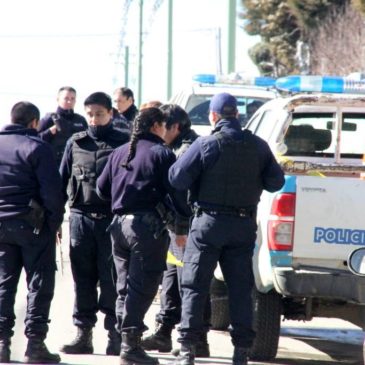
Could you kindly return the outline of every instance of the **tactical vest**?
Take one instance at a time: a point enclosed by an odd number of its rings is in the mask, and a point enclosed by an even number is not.
[[[263,189],[259,165],[259,158],[257,148],[252,135],[250,131],[245,131],[244,139],[240,141],[235,141],[227,135],[221,132],[215,134],[218,141],[220,152],[220,156],[212,168],[202,174],[198,191],[198,202],[215,205],[229,209],[256,207]]]
[[[85,131],[77,133],[73,136],[72,153],[73,160],[71,177],[69,182],[68,189],[69,203],[71,207],[89,206],[91,205],[95,206],[95,212],[99,211],[98,207],[105,207],[111,204],[99,198],[96,192],[96,180],[103,170],[106,164],[108,157],[113,150],[125,142],[125,138],[122,142],[119,138],[111,139],[111,138],[106,141],[94,140]]]

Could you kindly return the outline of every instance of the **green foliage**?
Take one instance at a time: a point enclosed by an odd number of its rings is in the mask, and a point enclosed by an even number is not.
[[[262,39],[261,43],[250,50],[249,54],[260,70],[263,74],[267,74],[270,68],[268,64],[272,65],[271,71],[272,75],[277,76],[298,72],[296,56],[297,48],[297,42],[300,40],[306,43],[314,38],[313,36],[327,19],[341,16],[350,3],[365,14],[365,0],[247,0],[241,0],[243,8],[241,15],[243,22],[243,27],[248,34],[253,35],[260,35]]]
[[[250,54],[252,58],[257,64],[260,70],[266,74],[268,71],[267,63],[272,63],[272,74],[276,76],[290,73],[296,71],[294,58],[296,43],[300,36],[300,29],[298,28],[296,19],[286,1],[278,0],[242,0],[244,8],[242,15],[244,22],[243,26],[247,33],[253,35],[260,35],[262,38],[263,45],[252,50]],[[262,50],[265,50],[265,61],[261,60]],[[266,66],[260,65],[260,62],[264,62]],[[262,71],[264,67],[266,72]]]
[[[306,30],[311,28],[320,26],[323,21],[332,10],[336,9],[338,12],[341,8],[344,9],[346,5],[351,1],[349,0],[287,0],[289,6],[297,20],[302,30]]]

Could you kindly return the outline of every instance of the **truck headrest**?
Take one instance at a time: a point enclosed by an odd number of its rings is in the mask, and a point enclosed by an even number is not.
[[[331,144],[332,138],[331,131],[326,129],[316,129],[311,125],[291,125],[288,129],[286,134],[284,138],[284,142],[288,149],[287,155],[296,154],[312,154],[318,151],[322,151],[327,149]]]

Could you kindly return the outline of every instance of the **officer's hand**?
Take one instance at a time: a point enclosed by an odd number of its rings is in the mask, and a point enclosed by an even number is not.
[[[50,131],[53,135],[57,133],[57,127],[58,126],[54,125],[48,129],[50,130]]]
[[[56,235],[57,233],[57,240],[61,241],[60,240],[62,239],[62,227],[61,225],[58,229]]]
[[[181,247],[185,247],[187,239],[187,235],[176,235],[176,239],[175,241],[177,245],[177,246]]]

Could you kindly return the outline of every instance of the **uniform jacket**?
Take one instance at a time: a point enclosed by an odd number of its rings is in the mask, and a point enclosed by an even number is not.
[[[38,132],[41,139],[50,143],[51,144],[56,157],[56,160],[59,166],[61,161],[65,147],[67,141],[73,134],[87,129],[87,123],[84,117],[76,113],[72,110],[65,110],[59,107],[58,106],[56,113],[49,113],[39,121]],[[56,134],[51,134],[50,129],[55,123],[55,118],[58,118],[57,125],[58,129]]]
[[[213,135],[203,137],[199,137],[184,154],[177,161],[169,170],[169,182],[177,189],[183,190],[189,188],[199,191],[200,182],[204,172],[210,170],[219,159],[221,151],[217,137]],[[261,175],[261,188],[271,192],[279,190],[284,185],[284,176],[283,172],[272,153],[267,143],[259,137],[253,135],[252,138],[257,147],[258,159],[258,169]],[[242,131],[239,123],[237,119],[232,118],[228,120],[219,120],[213,133],[220,131],[236,141],[243,140],[245,134],[250,133],[249,131]],[[204,206],[203,202],[195,201],[200,206]],[[244,190],[241,194],[245,194]]]
[[[110,203],[99,198],[96,193],[96,180],[103,170],[108,157],[113,150],[129,141],[130,133],[126,130],[121,130],[114,127],[111,122],[107,126],[102,126],[102,133],[98,134],[89,128],[88,130],[74,134],[67,143],[60,168],[60,173],[62,178],[64,195],[69,198],[70,207],[72,211],[90,212],[97,213],[110,213]]]
[[[193,129],[189,129],[181,133],[177,137],[170,146],[172,149],[177,159],[179,159],[187,150],[190,146],[198,137],[197,133]],[[185,210],[185,214],[182,216],[178,214],[176,216],[174,227],[168,227],[176,234],[181,235],[185,235],[188,233],[190,216],[192,212],[190,208]],[[181,192],[181,194],[177,197],[183,201],[182,207],[187,201],[187,192]]]
[[[36,129],[28,129],[20,125],[12,124],[4,127],[0,132],[0,220],[7,219],[26,213],[31,209],[28,206],[31,199],[34,199],[44,207],[46,211],[46,218],[50,229],[57,230],[63,220],[64,206],[62,195],[62,188],[61,179],[49,144],[38,138]]]
[[[122,114],[128,121],[132,123],[135,118],[136,114],[137,116],[138,110],[137,108],[133,103],[129,108],[122,113]]]
[[[164,145],[164,141],[159,137],[151,133],[146,133],[140,137],[137,143],[136,154],[134,158],[130,161],[131,168],[127,169],[121,166],[126,161],[129,151],[129,144],[123,145],[112,152],[104,169],[97,181],[97,186],[98,194],[105,199],[111,200],[113,213],[120,215],[140,211],[149,211],[153,210],[159,202],[164,202],[168,193],[171,197],[174,207],[181,215],[185,214],[186,205],[182,207],[182,203],[175,198],[176,192],[169,183],[167,176],[169,167],[175,162],[176,158],[174,154],[169,148]]]

